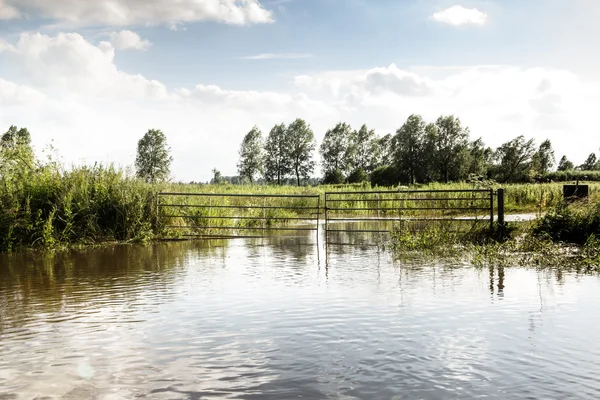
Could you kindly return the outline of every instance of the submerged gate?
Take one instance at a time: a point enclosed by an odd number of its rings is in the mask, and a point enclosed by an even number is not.
[[[476,225],[486,224],[492,229],[494,221],[494,192],[491,188],[479,190],[419,190],[340,192],[326,192],[325,197],[325,234],[328,241],[334,235],[365,233],[387,234],[398,228],[413,231],[421,231],[430,227],[434,224],[443,225],[444,230],[463,231],[470,230]]]
[[[178,231],[181,237],[214,238],[255,238],[264,237],[269,231],[276,231],[294,233],[318,231],[321,204],[319,195],[284,195],[205,193],[159,193],[157,205],[161,227]]]

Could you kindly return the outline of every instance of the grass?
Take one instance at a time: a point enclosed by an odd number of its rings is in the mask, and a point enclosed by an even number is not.
[[[525,266],[544,267],[558,267],[565,269],[588,272],[600,272],[600,197],[596,197],[570,204],[560,202],[547,214],[537,221],[527,224],[500,226],[496,225],[493,231],[488,227],[473,225],[471,230],[463,232],[452,232],[446,227],[430,227],[423,231],[416,232],[405,229],[396,229],[392,237],[392,246],[397,257],[402,258],[426,257],[432,259],[448,258],[465,261],[473,265]]]
[[[430,210],[415,210],[410,208],[477,207],[486,208],[489,200],[476,197],[458,201],[450,194],[441,193],[405,196],[392,201],[379,198],[371,193],[373,189],[367,184],[339,185],[324,185],[312,187],[245,185],[146,184],[125,171],[111,166],[95,165],[66,169],[52,160],[31,163],[5,157],[0,154],[0,251],[4,252],[24,248],[52,249],[77,245],[92,245],[109,242],[141,242],[162,237],[180,237],[183,233],[208,234],[216,231],[205,226],[224,227],[223,233],[252,233],[239,228],[266,227],[280,227],[302,222],[285,218],[315,218],[315,198],[265,198],[223,197],[216,194],[318,195],[323,206],[325,192],[352,192],[334,205],[339,211],[330,211],[330,216],[377,216],[377,211],[351,211],[352,208],[392,208],[378,214],[389,217],[449,216],[462,215],[464,211]],[[417,185],[409,189],[439,190],[489,189],[506,188],[506,213],[550,212],[537,229],[548,234],[543,240],[554,241],[592,229],[599,238],[597,209],[577,208],[556,208],[562,200],[562,183],[500,185],[476,182],[464,183]],[[212,196],[163,197],[160,201],[186,205],[179,208],[156,207],[159,192],[206,193]],[[584,246],[589,235],[581,234],[575,241],[578,246]],[[591,193],[599,192],[600,183],[591,183]],[[216,205],[236,206],[232,208],[196,207]],[[252,208],[286,206],[288,209],[268,209]],[[426,201],[416,201],[406,199],[416,196]],[[381,191],[407,188],[374,188]],[[168,226],[189,227],[185,229],[173,229]],[[431,242],[436,236],[432,234],[427,240]],[[222,217],[244,217],[228,220]],[[303,207],[308,209],[300,210],[293,207]]]

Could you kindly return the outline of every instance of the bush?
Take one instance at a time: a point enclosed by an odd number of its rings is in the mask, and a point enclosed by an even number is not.
[[[366,171],[362,168],[358,168],[350,174],[347,180],[349,184],[357,183],[368,182],[369,178],[369,176]]]
[[[325,173],[322,183],[328,185],[343,184],[345,181],[345,177],[343,173],[338,169],[337,169],[333,171],[329,171]]]
[[[596,200],[585,200],[569,204],[562,202],[558,204],[555,208],[541,219],[533,228],[532,233],[539,237],[543,237],[558,242],[570,243],[582,245],[586,244],[592,236],[600,237],[600,201]]]
[[[371,174],[371,184],[374,188],[376,186],[385,187],[397,186],[399,182],[396,172],[394,168],[389,166],[383,166],[374,170]]]

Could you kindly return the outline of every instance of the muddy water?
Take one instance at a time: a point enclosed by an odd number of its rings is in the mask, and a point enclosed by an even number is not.
[[[145,247],[125,246],[74,252],[69,254],[0,256],[0,398],[131,399],[471,399],[595,399],[600,398],[600,340],[600,278],[529,269],[477,269],[467,265],[394,261],[390,254],[378,247],[316,244],[313,236],[229,241],[161,243]]]

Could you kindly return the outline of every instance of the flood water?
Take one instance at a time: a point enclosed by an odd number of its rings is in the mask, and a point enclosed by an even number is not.
[[[483,269],[448,263],[394,261],[390,253],[378,247],[316,244],[313,237],[282,237],[205,242],[173,242],[142,246],[121,246],[53,255],[0,255],[0,399],[309,399],[600,399],[600,277],[521,268]]]

